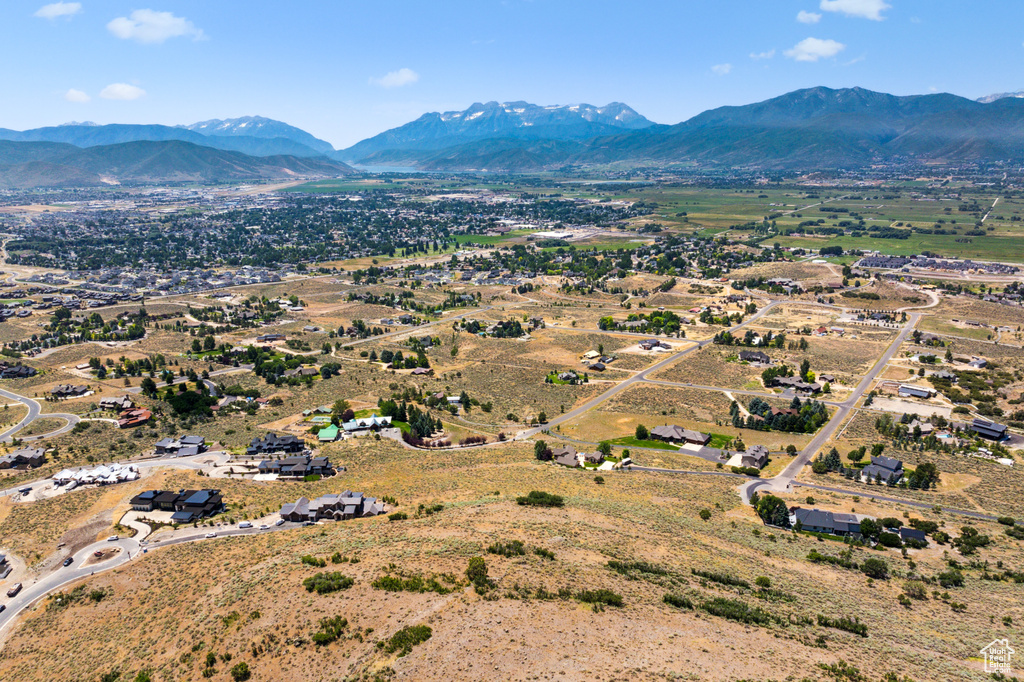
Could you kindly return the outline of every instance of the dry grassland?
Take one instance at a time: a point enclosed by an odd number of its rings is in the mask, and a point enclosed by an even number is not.
[[[898,577],[869,586],[861,574],[806,562],[808,550],[836,553],[835,544],[763,531],[740,504],[731,479],[607,473],[605,486],[594,485],[592,474],[535,463],[528,445],[421,454],[373,443],[338,445],[353,466],[346,478],[330,483],[269,486],[225,481],[226,498],[254,497],[248,507],[344,487],[398,496],[402,509],[412,513],[419,503],[445,503],[443,512],[403,522],[369,519],[245,538],[217,539],[155,551],[128,566],[86,580],[87,589],[103,589],[107,596],[97,604],[87,599],[62,609],[37,608],[8,642],[0,661],[0,678],[24,680],[81,680],[116,668],[130,674],[147,667],[157,680],[200,679],[207,651],[249,663],[255,680],[331,680],[378,671],[396,679],[422,680],[533,679],[541,678],[658,680],[689,676],[712,680],[801,678],[814,672],[816,662],[854,661],[874,679],[891,669],[918,679],[982,679],[966,659],[998,632],[988,614],[1024,617],[1014,584],[982,582],[972,573],[955,598],[970,604],[966,614],[952,614],[941,600],[916,601],[908,611],[894,605],[903,581]],[[720,595],[758,606],[785,620],[819,614],[857,616],[870,627],[867,640],[815,625],[744,626],[702,613],[672,609],[660,601],[669,590],[699,601]],[[463,587],[447,595],[380,592],[369,585],[386,570],[450,575],[463,584],[467,559],[483,554],[496,587],[487,601]],[[749,581],[766,574],[788,600],[763,602],[746,591],[696,579],[689,568],[725,572]],[[532,598],[539,586],[551,591],[608,588],[622,595],[626,606],[595,612],[574,602]],[[429,624],[434,636],[401,659],[380,651],[375,645],[406,625]],[[322,596],[302,590],[301,579],[325,570],[339,570],[357,581],[351,589]],[[531,554],[507,559],[483,553],[487,544],[515,539],[553,551],[554,562]],[[532,489],[557,491],[567,499],[564,510],[517,507],[509,498]],[[350,621],[342,639],[321,649],[308,642],[321,618],[338,615]],[[609,559],[646,561],[670,572],[630,581],[604,567]],[[298,561],[306,553],[326,558],[335,552],[361,561],[315,569]],[[920,571],[932,574],[943,567],[939,553],[912,553]],[[899,576],[910,570],[896,552],[881,554]],[[998,538],[991,556],[1005,559],[1014,548]],[[85,514],[98,502],[88,492],[74,512]],[[198,484],[187,474],[173,474],[166,483]],[[217,660],[215,679],[226,678],[227,664]],[[713,510],[709,522],[698,519],[701,508]]]

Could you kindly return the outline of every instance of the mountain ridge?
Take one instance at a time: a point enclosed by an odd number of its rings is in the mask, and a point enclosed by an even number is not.
[[[339,158],[348,161],[370,158],[376,153],[396,149],[431,151],[464,144],[471,141],[495,138],[515,138],[527,140],[562,140],[585,139],[627,130],[643,129],[656,125],[625,104],[616,102],[600,107],[587,104],[565,105],[536,105],[522,101],[502,102],[491,101],[484,103],[478,102],[461,111],[429,112],[406,124],[383,132],[338,152]]]
[[[878,163],[933,162],[981,162],[1024,159],[1024,99],[1002,98],[987,104],[946,93],[900,96],[858,88],[833,89],[822,86],[798,90],[752,104],[714,108],[675,125],[654,125],[576,140],[529,139],[503,135],[432,149],[392,147],[371,152],[362,161],[377,162],[401,159],[425,170],[543,170],[567,165],[619,163],[694,163],[711,167],[741,167],[767,169],[859,168]]]
[[[254,134],[246,134],[238,123],[208,133],[198,132],[187,126],[168,126],[157,124],[110,124],[98,125],[92,122],[70,123],[21,131],[0,128],[0,140],[68,143],[83,148],[139,141],[160,141],[177,140],[228,151],[236,151],[252,156],[266,156],[287,155],[305,157],[334,156],[334,149],[328,143],[290,125],[259,117],[245,117],[249,119],[260,119],[261,123],[248,129]],[[245,119],[212,120],[207,123],[231,124]]]
[[[83,148],[63,142],[0,140],[0,188],[13,189],[41,187],[96,186],[115,184],[170,182],[228,182],[311,176],[337,176],[353,173],[352,169],[342,163],[322,157],[309,158],[281,155],[258,157],[177,140],[152,141],[144,140]]]

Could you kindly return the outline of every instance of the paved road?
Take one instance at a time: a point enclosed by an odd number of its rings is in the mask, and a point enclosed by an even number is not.
[[[872,499],[908,505],[916,508],[931,509],[935,507],[935,503],[913,501],[903,498],[873,494],[873,490],[878,488],[867,488],[863,490],[857,490],[799,482],[794,482],[794,486],[811,489],[867,497]],[[957,515],[981,520],[994,521],[998,517],[979,512],[942,507],[942,511]]]
[[[229,367],[209,373],[208,377],[214,377],[251,370],[255,367],[251,364],[241,364],[237,367]],[[187,376],[177,376],[170,383],[162,382],[157,382],[157,388],[164,388],[168,386],[181,384],[190,380]],[[216,397],[219,393],[215,383],[210,379],[203,379],[204,383],[210,391],[212,396]],[[125,393],[137,394],[141,394],[141,387],[136,386],[123,389]]]
[[[175,531],[164,539],[149,542],[144,539],[150,528],[143,523],[131,522],[131,526],[140,532],[136,537],[92,543],[72,555],[73,563],[68,567],[60,566],[41,578],[25,585],[19,594],[12,598],[0,597],[8,607],[0,615],[0,642],[21,612],[49,594],[81,579],[116,568],[139,558],[145,552],[181,543],[199,541],[218,541],[225,537],[258,534],[299,527],[299,523],[287,523],[261,530],[257,522],[253,528],[188,528]],[[87,565],[87,561],[96,551],[108,550],[114,547],[121,549],[118,554],[95,564]],[[205,535],[210,532],[217,532],[217,538],[206,539]],[[7,590],[12,583],[5,581],[4,586]]]
[[[18,432],[39,418],[52,417],[64,419],[68,421],[67,425],[49,433],[27,437],[23,440],[36,440],[70,431],[81,419],[77,415],[64,413],[41,413],[41,406],[36,400],[4,390],[0,390],[0,396],[22,403],[28,407],[28,413],[19,423],[0,434],[0,441],[8,441]]]
[[[768,488],[775,491],[782,492],[790,489],[793,482],[803,468],[831,437],[849,415],[854,406],[888,364],[914,328],[921,317],[921,313],[910,313],[908,321],[900,332],[884,353],[843,403],[839,403],[836,411],[831,418],[800,453],[778,475],[771,479],[754,481],[743,486],[741,491],[744,501],[748,503],[752,493],[759,488]]]
[[[694,342],[691,346],[671,355],[657,363],[623,381],[618,383],[612,388],[581,406],[561,415],[542,426],[529,429],[520,432],[515,436],[515,440],[525,440],[543,431],[547,431],[552,427],[578,417],[600,405],[638,382],[645,381],[647,376],[669,366],[689,354],[713,342],[711,338],[700,342]],[[778,302],[771,302],[756,313],[726,331],[734,333],[761,317],[778,304]]]

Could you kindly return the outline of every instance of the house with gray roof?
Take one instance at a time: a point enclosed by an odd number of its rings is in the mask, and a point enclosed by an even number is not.
[[[688,443],[702,445],[706,445],[710,440],[710,435],[692,430],[676,425],[662,425],[657,426],[650,430],[650,435],[653,439],[658,440],[675,443]]]
[[[385,513],[385,504],[373,497],[367,497],[361,492],[344,491],[338,494],[327,494],[312,500],[301,496],[296,502],[283,505],[280,511],[280,517],[286,521],[297,522],[313,522],[321,520],[343,520],[374,516]]]
[[[871,463],[864,467],[861,471],[861,482],[880,481],[892,485],[896,485],[903,479],[904,475],[903,465],[901,461],[896,459],[884,456],[871,456]]]
[[[860,520],[856,515],[817,509],[807,509],[793,506],[790,510],[790,525],[806,531],[843,536],[860,537]]]

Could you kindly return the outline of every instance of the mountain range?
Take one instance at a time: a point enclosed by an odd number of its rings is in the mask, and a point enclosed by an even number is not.
[[[479,102],[462,111],[434,112],[341,150],[292,125],[261,117],[210,120],[182,126],[75,123],[23,131],[0,129],[0,187],[184,180],[227,181],[308,175],[344,175],[353,171],[345,162],[368,166],[405,166],[428,170],[536,171],[574,165],[660,165],[683,163],[702,168],[727,168],[807,170],[867,167],[876,164],[1024,161],[1024,96],[1020,93],[1004,93],[973,100],[949,94],[898,96],[858,88],[834,89],[816,86],[757,103],[716,108],[674,125],[655,124],[624,104],[540,106],[523,102]]]
[[[352,168],[322,156],[314,158],[280,155],[258,157],[177,140],[138,140],[83,148],[63,142],[0,141],[0,189],[18,189],[40,187],[83,187],[115,184],[173,182],[231,182],[314,176],[335,176],[351,174]]]
[[[246,117],[236,119],[207,121],[186,126],[116,124],[98,125],[91,123],[75,123],[22,131],[0,129],[0,140],[68,143],[83,148],[128,142],[177,140],[212,148],[239,152],[253,156],[289,155],[303,157],[334,156],[334,149],[330,144],[290,125],[261,117]]]
[[[463,139],[448,146],[424,145],[398,134],[414,123],[379,135],[342,152],[343,158],[362,164],[412,165],[426,170],[532,171],[569,165],[622,163],[639,164],[695,163],[702,167],[741,167],[767,169],[859,168],[879,163],[932,162],[960,163],[1024,159],[1024,99],[1005,97],[983,103],[948,94],[895,96],[859,88],[839,89],[817,87],[800,90],[755,104],[714,108],[676,125],[648,125],[584,139],[578,135],[540,136],[500,133],[485,138]],[[350,152],[367,148],[369,141],[377,141],[376,148],[363,157]],[[436,121],[425,116],[413,123]]]
[[[521,101],[501,103],[493,102],[475,103],[463,111],[434,112],[425,114],[414,121],[365,140],[338,153],[343,160],[373,163],[376,154],[396,150],[421,153],[440,150],[482,140],[511,139],[525,141],[548,140],[582,140],[633,130],[641,130],[656,125],[626,105],[615,102],[601,108],[586,104],[559,106],[540,106]]]

